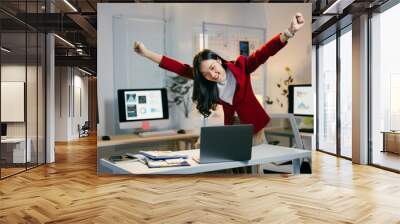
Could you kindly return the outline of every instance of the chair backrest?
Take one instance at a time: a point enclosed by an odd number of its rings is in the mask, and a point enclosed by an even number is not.
[[[89,121],[85,121],[84,126],[83,124],[82,128],[89,128],[90,126],[89,125]]]
[[[269,123],[265,129],[265,134],[268,144],[275,143],[279,145],[304,149],[303,143],[301,139],[298,127],[296,120],[293,114],[270,114],[271,119]],[[293,139],[296,140],[293,145]]]

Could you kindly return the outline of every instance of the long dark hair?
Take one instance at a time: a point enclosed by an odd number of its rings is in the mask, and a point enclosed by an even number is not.
[[[219,98],[217,83],[212,81],[207,80],[202,74],[200,70],[200,66],[202,61],[210,59],[220,60],[224,69],[227,69],[226,61],[213,51],[206,49],[203,50],[194,56],[193,62],[194,84],[192,100],[196,103],[196,107],[201,114],[205,117],[207,117],[211,114],[211,110],[216,110],[217,102]]]

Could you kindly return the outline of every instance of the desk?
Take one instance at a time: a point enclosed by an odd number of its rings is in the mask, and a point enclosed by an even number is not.
[[[272,162],[288,160],[292,160],[293,164],[293,174],[300,174],[300,159],[311,157],[311,152],[308,150],[303,150],[279,146],[264,144],[252,147],[252,156],[250,161],[238,161],[204,164],[200,164],[190,159],[189,162],[191,166],[160,168],[149,168],[145,165],[136,161],[122,161],[113,163],[105,159],[100,159],[100,165],[103,166],[113,174],[193,174],[214,171],[227,169],[240,167],[261,165]],[[191,158],[199,154],[199,149],[182,151],[180,153],[185,153]]]
[[[31,140],[30,138],[24,139],[26,138],[7,138],[1,140],[2,148],[2,157],[5,161],[5,163],[21,163],[30,162],[31,160]],[[25,150],[25,142],[27,142],[26,152]]]
[[[184,134],[179,134],[162,136],[142,137],[138,136],[140,135],[132,134],[110,136],[110,140],[104,141],[98,138],[97,145],[97,169],[98,173],[102,172],[100,165],[100,159],[104,158],[108,158],[112,155],[122,155],[127,152],[134,153],[144,149],[142,146],[146,146],[147,143],[147,148],[152,147],[154,151],[158,149],[152,145],[162,142],[177,142],[181,141],[185,142],[185,149],[192,149],[194,145],[199,137],[199,134],[192,131],[188,131]],[[179,147],[173,147],[177,149]]]
[[[152,143],[156,142],[175,141],[185,141],[186,143],[193,144],[191,145],[192,147],[199,137],[199,134],[193,133],[195,132],[188,131],[187,133],[183,134],[179,134],[162,136],[142,137],[138,135],[134,134],[119,135],[111,136],[110,135],[110,140],[106,141],[103,140],[102,141],[100,137],[97,142],[97,147],[99,148],[103,148],[116,146],[133,144],[142,143]]]

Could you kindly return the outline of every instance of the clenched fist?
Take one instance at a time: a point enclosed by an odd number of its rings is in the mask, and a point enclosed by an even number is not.
[[[142,42],[136,41],[135,40],[134,45],[133,47],[135,52],[142,56],[145,56],[147,51],[146,47],[145,46]]]
[[[305,22],[304,19],[303,15],[300,13],[296,13],[296,14],[292,19],[290,26],[288,29],[293,35],[302,28]]]

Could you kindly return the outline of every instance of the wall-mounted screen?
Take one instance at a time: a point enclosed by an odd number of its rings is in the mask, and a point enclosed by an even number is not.
[[[289,113],[292,113],[299,116],[313,116],[314,112],[313,90],[311,85],[290,85],[289,88]]]
[[[25,87],[25,82],[1,82],[1,122],[24,122],[24,115]]]

